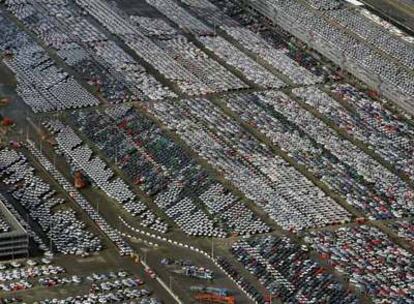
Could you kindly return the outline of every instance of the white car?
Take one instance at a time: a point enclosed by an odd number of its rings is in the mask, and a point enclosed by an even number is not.
[[[10,263],[11,266],[15,268],[17,268],[21,267],[21,263],[14,261]]]
[[[30,260],[30,259],[26,261],[26,263],[28,266],[32,266],[32,267],[37,265],[37,262],[33,260]]]

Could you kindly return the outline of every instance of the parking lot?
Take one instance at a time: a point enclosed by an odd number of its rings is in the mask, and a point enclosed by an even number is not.
[[[6,187],[11,185],[22,178],[30,182],[30,188],[24,184],[10,193],[25,209],[31,221],[36,222],[41,230],[38,234],[33,230],[33,246],[39,246],[42,251],[52,251],[57,255],[46,253],[43,258],[37,254],[33,260],[14,261],[9,263],[2,264],[2,283],[1,287],[5,295],[26,301],[43,300],[88,294],[94,289],[98,297],[90,298],[95,301],[99,301],[104,298],[108,301],[120,301],[127,295],[129,299],[136,299],[140,301],[150,301],[149,295],[161,287],[153,287],[141,287],[136,291],[130,289],[134,283],[125,283],[121,282],[121,286],[113,285],[95,286],[95,281],[86,278],[89,273],[111,269],[118,272],[122,269],[132,269],[135,273],[140,269],[131,261],[129,257],[120,258],[116,251],[114,246],[105,240],[103,247],[100,240],[94,234],[99,233],[96,227],[89,227],[93,233],[86,231],[84,221],[90,225],[90,221],[81,214],[77,214],[73,209],[68,209],[70,202],[65,203],[65,209],[56,208],[56,203],[61,204],[65,201],[53,197],[54,190],[50,191],[50,186],[43,181],[47,179],[36,163],[36,168],[30,166],[26,157],[22,153],[4,149],[2,153],[2,175],[6,177],[1,181]],[[49,201],[39,201],[38,204],[25,202],[29,194],[34,200],[40,191],[50,193],[43,196]],[[155,295],[168,302],[169,297],[161,291]],[[102,277],[102,281],[109,281],[105,284],[117,281],[115,277]],[[44,216],[48,214],[50,225],[46,224]],[[141,267],[140,274],[143,282],[144,272]],[[19,168],[20,174],[13,167]],[[104,233],[105,227],[100,226]],[[116,295],[110,291],[116,290]]]
[[[0,106],[4,134],[0,148],[0,198],[28,232],[31,256],[0,262],[0,294],[11,302],[40,303],[208,303],[215,300],[230,303],[412,303],[412,274],[414,191],[414,120],[397,106],[401,96],[412,96],[412,38],[367,11],[336,0],[272,1],[272,11],[282,12],[280,19],[274,22],[235,0],[150,0],[138,2],[97,0],[27,1],[7,0],[0,4],[0,96],[12,101]],[[335,54],[358,72],[369,70],[373,73],[360,81],[339,69],[331,54]],[[381,72],[381,84],[373,87],[369,76]],[[11,230],[0,213],[0,235]],[[307,45],[298,41],[297,28],[301,28]],[[326,49],[310,50],[318,42]],[[351,45],[345,52],[331,51]],[[287,28],[286,21],[296,25],[296,29]],[[267,1],[256,1],[256,9]]]
[[[408,303],[412,300],[413,291],[412,286],[409,282],[412,275],[412,268],[410,265],[410,259],[411,255],[406,251],[396,246],[388,240],[386,236],[375,228],[364,226],[356,228],[341,228],[334,232],[318,233],[310,234],[309,241],[318,252],[322,253],[337,270],[349,276],[349,280],[364,292],[366,292],[371,295],[375,303],[379,303],[385,299],[387,301],[400,301]]]
[[[31,303],[42,300],[65,299],[71,296],[73,297],[87,295],[95,288],[95,292],[96,296],[113,293],[117,290],[128,288],[132,291],[130,283],[122,282],[125,280],[134,279],[138,286],[137,290],[157,291],[155,295],[158,299],[167,303],[170,299],[168,295],[154,282],[146,277],[145,273],[143,268],[139,268],[128,258],[118,259],[114,251],[109,250],[101,252],[99,255],[86,258],[63,258],[55,257],[53,263],[60,266],[64,271],[62,274],[54,274],[50,273],[34,279],[32,288],[22,291],[17,291],[11,294],[16,298],[20,298],[26,302]],[[125,288],[117,288],[111,287],[111,284],[120,284],[125,284]],[[142,299],[136,298],[137,303],[141,303]]]

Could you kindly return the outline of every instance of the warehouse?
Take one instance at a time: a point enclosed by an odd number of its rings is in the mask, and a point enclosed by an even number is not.
[[[27,256],[29,247],[28,240],[28,235],[26,231],[22,226],[10,212],[6,207],[0,199],[0,259],[14,258],[21,256]]]

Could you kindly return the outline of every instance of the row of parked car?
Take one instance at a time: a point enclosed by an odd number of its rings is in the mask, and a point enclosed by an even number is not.
[[[405,219],[407,220],[402,220],[391,222],[388,226],[395,231],[398,236],[408,242],[413,249],[414,247],[414,220],[412,219]]]
[[[114,173],[99,156],[93,156],[93,152],[70,127],[64,125],[57,121],[49,121],[46,124],[50,131],[55,134],[58,147],[62,153],[68,157],[91,178],[92,181],[110,197],[112,198],[122,206],[129,202],[134,202],[135,206],[139,206],[141,211],[147,210],[143,223],[155,231],[166,232],[167,228],[166,224],[160,219],[151,213],[142,202],[139,202],[135,194],[123,180],[119,177],[114,178]],[[150,225],[146,220],[151,220]]]
[[[134,183],[140,185],[142,190],[151,195],[164,189],[169,179],[185,173],[187,166],[192,164],[182,151],[180,147],[173,143],[169,138],[165,137],[155,125],[141,114],[127,106],[121,106],[107,111],[110,116],[99,112],[81,113],[75,113],[73,121],[88,137],[94,141],[107,156],[117,164]],[[167,215],[173,218],[183,230],[189,234],[210,233],[214,232],[212,221],[190,201],[184,199],[180,204],[182,211],[172,206],[167,207],[168,201],[163,200]],[[194,218],[199,220],[190,221],[191,215],[196,212]],[[203,227],[207,230],[202,231],[196,227]],[[98,124],[92,123],[100,120]]]
[[[222,256],[219,256],[217,260],[218,265],[223,269],[232,280],[236,282],[236,283],[243,291],[245,293],[256,303],[263,304],[269,303],[268,297],[254,287],[251,282],[246,278],[234,267],[233,262]]]
[[[282,92],[271,91],[269,92],[230,96],[225,99],[227,105],[234,112],[250,127],[256,129],[291,157],[296,162],[304,166],[331,189],[342,195],[349,203],[358,207],[371,218],[385,218],[400,217],[411,213],[411,207],[408,203],[413,193],[411,189],[398,177],[389,172],[380,164],[351,143],[343,138],[322,121],[299,105],[295,100],[290,98]],[[296,93],[302,89],[295,89]]]
[[[386,109],[381,102],[377,102],[370,98],[365,94],[349,84],[342,84],[338,85],[333,85],[330,89],[331,93],[342,102],[351,112],[349,113],[334,100],[325,96],[328,102],[321,105],[317,108],[328,118],[340,125],[346,125],[342,128],[347,134],[364,142],[371,147],[379,155],[384,159],[393,164],[398,171],[402,172],[414,180],[414,129],[413,125],[407,122],[401,115],[397,115]]]
[[[272,88],[276,89],[284,87],[286,84],[267,69],[252,59],[236,47],[222,37],[218,36],[202,36],[197,38],[206,48],[212,52],[229,65],[244,75],[249,80],[253,82],[257,85],[263,88]]]
[[[176,97],[177,95],[171,91],[171,90],[164,86],[151,75],[134,59],[115,43],[111,41],[107,41],[107,42],[94,45],[93,49],[99,61],[99,58],[105,65],[108,70],[111,70],[114,76],[120,76],[122,83],[132,92],[136,95],[139,96],[143,95],[145,99],[157,100],[169,97]]]
[[[74,113],[71,117],[71,122],[84,133],[87,137],[93,141],[106,156],[118,165],[129,179],[148,195],[152,195],[164,187],[167,182],[168,172],[161,164],[166,163],[169,155],[163,150],[155,151],[155,155],[143,146],[149,142],[153,141],[152,145],[161,145],[164,138],[158,134],[157,130],[153,123],[135,111],[131,110],[131,106],[120,106],[107,110],[105,114],[99,111],[81,112]],[[166,158],[166,161],[160,160],[160,156]],[[156,156],[159,155],[158,159],[154,159],[152,155]]]
[[[183,30],[191,32],[198,35],[210,35],[214,34],[213,29],[208,26],[204,23],[192,15],[182,7],[178,5],[175,1],[171,0],[162,1],[158,0],[147,0],[146,2],[154,7],[176,24]]]
[[[357,297],[351,293],[320,265],[311,259],[306,251],[286,237],[282,238],[270,236],[244,240],[234,243],[231,250],[236,259],[243,264],[245,268],[257,277],[261,283],[271,295],[280,298],[283,302],[290,303],[359,303]]]
[[[170,56],[159,46],[141,32],[128,18],[124,18],[123,14],[116,7],[100,0],[89,1],[79,0],[75,2],[86,12],[93,16],[96,20],[110,32],[117,35],[120,39],[142,58],[166,78],[175,84],[179,88],[181,92],[191,95],[204,94],[215,91],[200,80],[191,72],[186,69],[178,62]]]
[[[204,235],[220,237],[225,237],[229,233],[233,235],[241,235],[267,232],[271,229],[264,223],[249,209],[241,202],[219,184],[215,182],[203,186],[203,188],[192,195],[182,197],[189,189],[184,189],[180,183],[171,183],[166,190],[157,195],[155,201],[161,208],[165,210],[166,214],[173,218],[182,229],[192,235]],[[195,200],[197,198],[203,205],[203,210],[199,207]],[[224,193],[228,193],[231,198],[227,201]],[[205,207],[208,213],[203,211]]]
[[[81,248],[93,248],[93,251],[98,251],[102,250],[101,240],[88,231],[84,231],[86,227],[86,224],[76,219],[75,210],[65,210],[63,211],[57,211],[50,219],[50,226],[51,228],[48,234],[49,237],[54,240],[54,244],[57,248],[58,251],[64,254],[82,254],[84,250]],[[82,243],[74,238],[72,239],[73,247],[69,247],[67,243],[72,241],[66,239],[72,235],[78,236],[83,235],[83,243]]]
[[[34,303],[38,304],[93,304],[106,303],[118,303],[145,304],[161,304],[162,302],[155,298],[147,296],[147,291],[144,289],[132,289],[126,288],[111,292],[101,292],[86,294],[82,296],[68,297],[64,299],[58,299],[56,298],[42,300]]]
[[[245,9],[237,2],[229,0],[182,0],[192,12],[213,24],[219,24],[226,25],[230,27],[236,27],[243,26],[265,40],[267,44],[284,53],[290,58],[309,71],[317,76],[320,81],[328,78],[332,72],[328,66],[321,64],[320,58],[310,51],[304,50],[300,48],[300,44],[296,44],[293,38],[290,34],[274,23],[270,23],[268,17],[256,11]]]
[[[286,77],[294,85],[308,85],[318,83],[322,81],[322,77],[318,77],[316,76],[293,60],[286,55],[283,50],[279,50],[274,48],[265,40],[255,33],[244,27],[238,26],[224,26],[226,25],[220,27],[230,36],[246,49],[265,62],[275,70]]]
[[[173,58],[182,66],[193,73],[198,79],[208,86],[212,92],[222,92],[239,89],[248,88],[248,86],[216,61],[211,58],[199,48],[182,35],[179,35],[171,39],[158,41],[157,43],[169,56]]]
[[[96,111],[78,112],[71,115],[73,124],[95,143],[106,156],[117,164],[132,181],[148,194],[155,197],[155,203],[187,233],[193,235],[224,236],[228,233],[242,234],[262,232],[266,232],[270,229],[235,196],[215,181],[178,145],[143,114],[129,106],[123,105],[109,108],[104,113]],[[220,206],[223,195],[231,198],[225,206]],[[206,205],[208,213],[199,208],[200,199]],[[218,219],[222,228],[218,230],[212,219]],[[132,210],[132,204],[126,202],[125,207]],[[234,221],[227,221],[234,216]]]
[[[349,149],[353,146],[348,143],[348,149],[340,147],[334,148],[329,148],[339,157],[345,159],[347,163],[358,169],[359,173],[366,178],[369,182],[376,183],[378,193],[381,193],[392,202],[396,202],[395,207],[400,209],[405,214],[410,211],[412,207],[408,202],[413,200],[414,195],[413,190],[398,176],[390,172],[377,162],[363,153],[358,149]],[[354,122],[353,115],[349,113],[338,103],[322,91],[314,87],[302,88],[294,89],[293,93],[307,104],[313,107],[330,118],[330,120],[341,128],[353,130]],[[372,138],[376,131],[372,128],[361,128],[360,130],[365,133],[368,137]],[[389,162],[394,162],[390,158],[384,158]],[[330,111],[334,108],[339,108],[339,111]],[[319,137],[315,136],[316,140]]]
[[[405,133],[401,132],[402,139],[396,139],[395,147],[390,143],[394,142],[386,132],[385,130],[395,130],[395,126],[390,125],[374,126],[375,122],[365,121],[361,117],[350,112],[342,105],[337,101],[326,93],[315,87],[301,88],[293,90],[293,93],[309,105],[336,124],[351,136],[366,143],[386,160],[391,163],[396,162],[396,169],[405,171],[409,174],[412,169],[412,148],[410,144],[412,140],[412,132],[409,131]],[[353,102],[346,97],[348,91],[340,89],[345,87],[339,87],[337,95],[341,98],[348,99],[349,104]],[[376,116],[373,108],[370,115]],[[348,105],[352,108],[352,103]],[[403,160],[398,160],[399,156]]]
[[[112,103],[117,103],[137,99],[157,99],[176,96],[169,89],[164,87],[139,64],[123,50],[112,41],[109,41],[99,28],[93,25],[74,7],[65,2],[53,3],[40,3],[34,7],[31,3],[17,3],[7,0],[6,4],[8,9],[31,30],[48,45],[54,48],[62,59],[76,70],[82,78],[97,89],[101,96]]]
[[[209,22],[214,28],[215,24],[217,27],[221,25],[236,26],[239,24],[235,19],[229,17],[228,12],[230,11],[226,8],[222,9],[216,6],[218,3],[213,4],[215,1],[203,0],[181,0],[180,3],[182,5],[189,11],[200,18],[199,19]],[[219,0],[219,4],[226,4],[233,5],[233,2]],[[239,7],[238,11],[241,11]]]
[[[23,154],[6,148],[0,151],[2,157],[0,160],[0,177],[15,200],[19,202],[26,210],[30,217],[37,222],[57,251],[64,254],[77,254],[81,255],[99,251],[103,248],[100,239],[95,235],[86,229],[85,224],[80,221],[75,215],[74,211],[65,205],[63,209],[56,210],[55,207],[65,203],[64,199],[58,197],[56,191],[46,182],[40,177],[34,168]]]
[[[66,275],[65,269],[59,266],[50,265],[42,265],[38,266],[36,261],[28,260],[26,265],[14,262],[20,266],[9,266],[13,269],[2,270],[0,274],[0,289],[6,292],[17,291],[39,286],[51,288],[72,285],[86,285],[90,287],[89,294],[85,295],[68,297],[64,299],[46,299],[33,303],[114,303],[119,302],[126,303],[161,304],[161,301],[152,296],[152,291],[144,287],[144,281],[123,270],[115,272],[101,273],[93,273],[86,275]],[[22,299],[0,298],[5,303],[23,303]]]
[[[340,0],[305,0],[312,6],[320,10],[332,10],[336,9],[341,8],[344,6],[344,2]]]
[[[161,102],[148,105],[148,109],[170,129],[175,131],[190,147],[219,171],[251,200],[258,204],[280,225],[286,229],[299,230],[309,227],[318,227],[333,223],[340,223],[349,219],[349,214],[302,175],[280,157],[276,155],[266,146],[250,135],[234,120],[227,116],[209,101],[205,99],[190,99],[177,101]]]
[[[265,233],[270,231],[270,227],[266,224],[247,207],[245,202],[243,202],[232,193],[219,184],[213,184],[200,195],[199,197],[207,209],[212,215],[220,220],[231,233],[233,235],[252,235],[258,233]]]
[[[129,303],[150,303],[157,304],[162,302],[151,296],[152,292],[146,288],[142,288],[144,282],[140,279],[133,276],[127,272],[121,270],[117,272],[101,273],[93,273],[89,275],[80,276],[74,275],[73,276],[55,277],[40,279],[39,284],[50,287],[65,284],[74,284],[78,285],[83,284],[90,286],[90,292],[88,295],[68,297],[68,298],[62,300],[54,299],[48,299],[40,301],[39,303],[110,303],[123,302],[127,301]],[[138,299],[137,302],[133,302],[133,300]]]
[[[112,32],[117,34],[130,47],[162,73],[167,78],[176,82],[183,92],[192,95],[224,91],[231,89],[237,89],[245,87],[243,83],[208,57],[183,37],[174,36],[168,40],[157,41],[164,53],[163,60],[147,53],[150,45],[155,55],[161,52],[159,45],[154,44],[135,28],[133,30],[129,21],[120,19],[121,13],[102,1],[96,1],[88,4],[78,1],[79,5],[85,9]],[[252,32],[239,26],[226,28],[227,21],[216,24],[222,28],[247,49],[263,59],[275,69],[286,76],[295,84],[310,84],[319,82],[322,80],[300,66],[282,52],[271,47],[268,43]],[[203,36],[209,33],[213,33],[211,26],[207,26],[173,1],[150,1],[149,3],[164,13],[174,11],[174,14],[169,13],[165,15],[182,28]],[[258,69],[267,74],[265,69],[248,59],[242,65],[237,64],[250,78],[254,77],[250,68]],[[284,83],[272,76],[274,82],[271,86],[280,86]],[[111,10],[117,12],[120,16],[107,16]],[[177,51],[185,55],[182,61],[180,56],[176,56]],[[141,44],[147,46],[147,50],[142,50]],[[109,17],[114,20],[110,22],[105,22]],[[194,70],[194,66],[201,67]],[[189,75],[191,63],[191,76]],[[226,20],[226,16],[220,19]],[[264,82],[264,79],[256,81]],[[243,67],[246,63],[247,68]]]
[[[206,47],[216,55],[238,70],[250,80],[261,86],[277,88],[283,87],[285,84],[269,71],[265,68],[251,59],[235,46],[222,37],[213,35],[213,28],[206,25],[192,15],[182,7],[173,1],[152,1],[146,1],[156,8],[168,18],[184,30],[190,31],[196,34],[196,38]],[[169,41],[167,42],[175,52],[188,49],[188,47],[184,48],[183,38],[180,38],[181,42],[178,48],[177,45],[177,38],[174,38],[176,41]],[[236,88],[242,85],[236,83],[232,86],[228,86],[228,88]],[[200,53],[195,47],[190,53]],[[217,81],[225,75],[222,73],[217,76]],[[170,11],[179,12],[176,14],[171,14]],[[217,23],[217,26],[222,25]]]
[[[180,32],[177,30],[164,20],[160,18],[156,18],[134,15],[130,15],[130,19],[134,24],[138,26],[144,35],[148,37],[154,37],[158,39],[166,39],[174,37]]]
[[[411,69],[414,69],[414,60],[413,58],[414,54],[412,45],[404,41],[384,27],[379,24],[372,21],[364,14],[366,10],[364,9],[354,11],[345,9],[341,9],[339,10],[334,10],[326,14],[328,18],[334,20],[350,31],[351,31],[369,43],[374,43],[375,47],[398,60],[402,64]]]
[[[8,222],[5,218],[3,214],[0,213],[0,234],[3,233],[7,232],[11,230],[11,228]]]
[[[34,112],[41,112],[61,110],[84,107],[99,104],[97,99],[76,82],[74,78],[58,67],[52,58],[48,56],[44,49],[38,44],[28,35],[22,32],[12,23],[4,17],[0,16],[0,23],[3,30],[0,39],[0,49],[10,55],[4,58],[3,61],[8,68],[13,71],[17,80],[17,92],[22,98],[25,103],[30,106]],[[77,95],[77,99],[72,97]]]
[[[66,272],[62,267],[49,264],[48,265],[34,266],[29,266],[17,268],[2,270],[0,274],[0,291],[5,292],[9,292],[28,289],[32,288],[37,284],[35,280],[36,278],[40,282],[51,276],[61,275]]]
[[[81,276],[77,275],[67,276],[60,276],[54,275],[46,277],[42,277],[38,279],[38,283],[43,286],[50,287],[55,287],[61,285],[90,285],[90,292],[99,292],[103,291],[106,292],[126,288],[136,288],[144,284],[144,283],[141,279],[133,277],[128,273],[122,270],[118,272],[100,273],[93,273],[89,275],[85,275]],[[145,294],[150,296],[151,292],[147,290],[142,290]]]
[[[207,9],[207,12],[212,12],[212,14],[204,12],[201,16],[210,23],[209,30],[219,28],[236,41],[246,50],[252,53],[259,58],[264,61],[274,69],[288,78],[293,84],[313,84],[322,80],[300,66],[281,51],[274,48],[270,45],[258,35],[246,28],[242,27],[235,22],[229,22],[223,12],[219,10],[212,4],[207,1],[201,1],[182,1],[186,4],[190,6],[190,8],[195,7]],[[193,20],[194,17],[175,2],[171,0],[169,1],[147,1],[153,5],[167,17],[176,23],[182,28],[186,28],[199,34],[205,35],[205,33],[199,33],[195,27],[191,28],[191,24],[187,24],[189,20]],[[170,14],[171,11],[185,11],[185,13],[174,15]],[[273,85],[279,86],[284,83],[272,77],[277,82]],[[198,37],[202,41],[208,41],[209,37]],[[218,38],[219,43],[228,42],[222,38]],[[252,71],[244,71],[252,77]],[[201,11],[196,9],[196,13]],[[220,52],[217,56],[221,57]],[[227,55],[229,51],[227,48]]]
[[[111,227],[101,215],[92,207],[91,203],[84,198],[78,191],[56,168],[45,156],[41,151],[39,151],[33,142],[29,142],[27,146],[31,153],[37,158],[39,162],[51,175],[62,187],[66,191],[70,194],[72,199],[77,203],[79,207],[83,209],[90,219],[94,221],[98,226],[115,245],[118,249],[121,255],[127,255],[132,253],[132,249],[126,241],[122,237],[119,231]]]
[[[374,303],[412,303],[414,299],[414,285],[412,284],[414,276],[414,270],[412,261],[412,254],[393,243],[387,236],[376,228],[363,225],[356,227],[343,227],[333,231],[311,232],[306,239],[317,252],[333,266],[337,272],[341,273],[349,278],[349,282],[371,297]]]
[[[276,1],[260,0],[253,5],[262,13],[272,19],[286,30],[303,40],[311,43],[314,48],[341,66],[346,65],[349,70],[365,81],[377,84],[382,92],[398,100],[408,101],[414,92],[414,85],[413,76],[411,72],[413,63],[413,48],[403,46],[405,42],[381,29],[381,34],[375,33],[377,26],[367,18],[362,18],[363,22],[352,25],[352,19],[358,19],[359,10],[341,10],[325,13],[320,11],[304,3],[292,0],[284,1]],[[367,27],[374,30],[368,40],[358,33]],[[384,45],[390,40],[386,50],[395,60],[390,59],[388,54],[384,55]],[[382,42],[376,43],[377,40]]]

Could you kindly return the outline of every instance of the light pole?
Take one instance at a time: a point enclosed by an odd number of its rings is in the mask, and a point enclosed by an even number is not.
[[[144,263],[147,263],[147,252],[150,250],[148,248],[144,247],[140,250],[142,250],[144,254]]]

